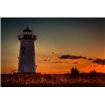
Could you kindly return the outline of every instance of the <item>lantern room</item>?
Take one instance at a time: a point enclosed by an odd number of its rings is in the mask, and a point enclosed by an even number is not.
[[[23,31],[23,35],[32,35],[32,30],[28,28],[28,25],[27,28]]]

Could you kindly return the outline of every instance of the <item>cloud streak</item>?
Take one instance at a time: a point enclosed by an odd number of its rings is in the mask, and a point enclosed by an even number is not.
[[[100,65],[105,65],[105,59],[96,59],[92,61],[93,63],[102,64]]]
[[[62,55],[58,57],[60,58],[58,59],[88,59],[85,57],[81,56],[69,55]]]
[[[62,55],[57,58],[61,59],[65,59],[63,60],[68,59],[73,59],[71,60],[76,59],[85,59],[91,61],[93,63],[100,64],[101,65],[105,65],[105,59],[97,59],[89,58],[82,56],[70,55]]]

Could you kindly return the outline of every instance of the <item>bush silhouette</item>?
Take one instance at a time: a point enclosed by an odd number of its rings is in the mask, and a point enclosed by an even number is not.
[[[74,75],[78,75],[79,74],[79,70],[76,68],[72,68],[71,70],[71,74]]]
[[[92,70],[91,69],[90,74],[96,74],[96,70]]]

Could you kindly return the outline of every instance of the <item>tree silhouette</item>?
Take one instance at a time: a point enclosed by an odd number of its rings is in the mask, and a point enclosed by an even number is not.
[[[96,74],[96,70],[91,70],[90,73],[92,74]]]
[[[71,74],[74,75],[78,75],[79,74],[79,70],[78,69],[73,67],[71,70]]]

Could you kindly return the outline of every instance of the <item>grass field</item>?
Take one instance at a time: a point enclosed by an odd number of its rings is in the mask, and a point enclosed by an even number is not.
[[[86,73],[77,75],[65,74],[36,74],[26,73],[28,74],[24,73],[26,74],[1,74],[1,86],[4,87],[105,87],[105,74],[101,73],[97,73],[93,74]]]

